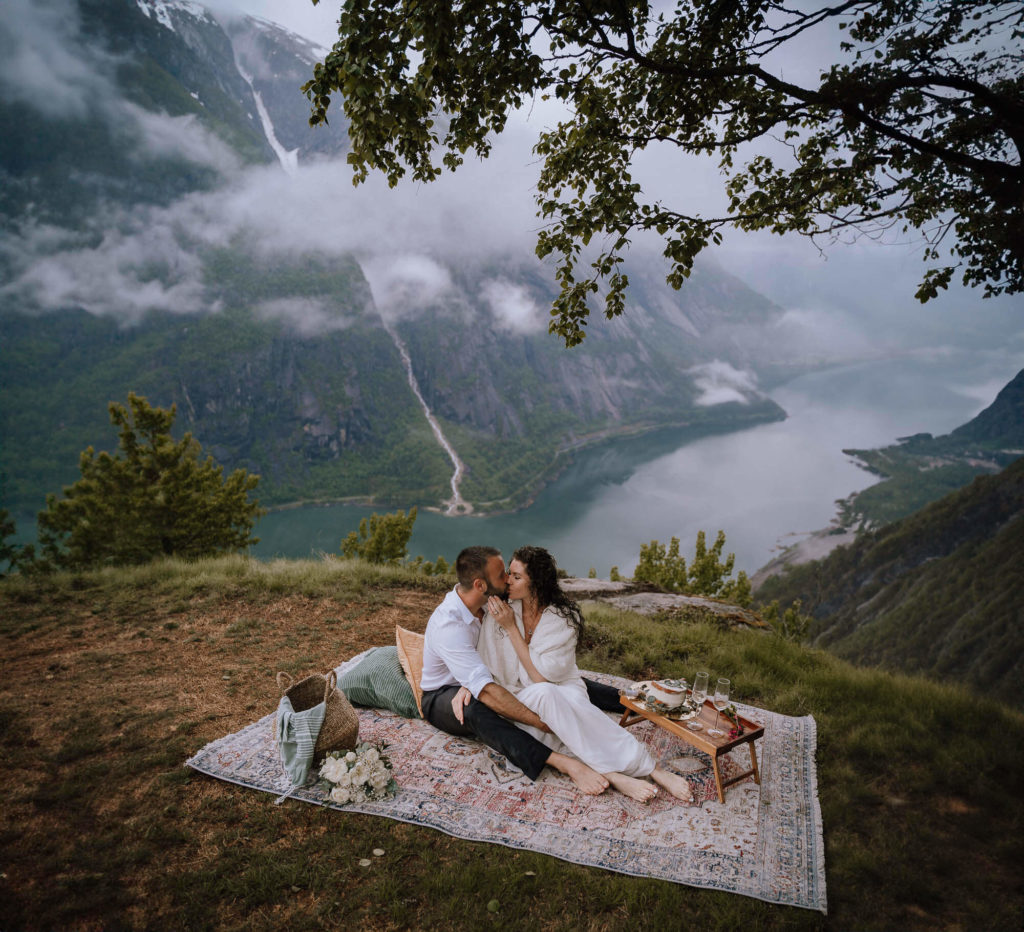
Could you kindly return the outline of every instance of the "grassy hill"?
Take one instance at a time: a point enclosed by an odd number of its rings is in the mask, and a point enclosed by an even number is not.
[[[984,476],[902,520],[859,536],[853,544],[841,547],[824,559],[788,569],[783,575],[767,580],[757,592],[760,599],[802,600],[804,609],[816,618],[811,633],[814,643],[852,661],[908,672],[923,673],[972,686],[976,691],[1020,706],[1024,701],[1024,554],[1024,461],[1022,457],[996,476]]]
[[[275,672],[322,670],[369,646],[391,641],[395,622],[420,630],[450,581],[338,561],[261,563],[234,557],[192,564],[158,563],[136,569],[0,581],[0,739],[4,812],[0,841],[0,928],[25,930],[67,928],[414,929],[1019,929],[1024,921],[1024,895],[1019,884],[1024,806],[1024,716],[998,703],[971,697],[956,685],[862,669],[770,634],[728,629],[699,614],[645,618],[588,605],[584,667],[628,675],[691,676],[696,664],[733,679],[740,700],[791,715],[813,714],[818,724],[818,763],[829,892],[829,915],[575,865],[532,853],[458,840],[422,827],[273,799],[187,770],[181,763],[203,745],[260,717],[276,706]],[[386,852],[367,869],[357,863],[376,847]]]

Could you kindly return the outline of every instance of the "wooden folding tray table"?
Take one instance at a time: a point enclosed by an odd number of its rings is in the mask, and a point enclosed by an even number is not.
[[[724,803],[724,788],[753,775],[756,784],[760,784],[760,779],[754,741],[764,735],[764,727],[742,716],[737,717],[744,730],[740,736],[730,739],[727,735],[732,723],[724,719],[722,727],[726,734],[717,738],[707,734],[708,727],[712,727],[715,710],[710,700],[706,701],[700,713],[696,718],[704,726],[701,731],[691,731],[683,722],[674,720],[660,713],[648,709],[646,705],[620,693],[620,702],[626,708],[620,720],[620,726],[627,727],[643,720],[650,721],[709,755],[712,761],[719,801]],[[751,761],[751,768],[726,780],[722,777],[718,758],[743,744],[748,744]]]

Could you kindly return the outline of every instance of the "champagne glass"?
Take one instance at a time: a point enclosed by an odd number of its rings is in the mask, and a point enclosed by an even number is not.
[[[691,730],[695,731],[700,731],[703,727],[698,720],[705,701],[706,700],[709,680],[709,674],[706,672],[698,672],[695,677],[691,695],[692,701],[696,704],[698,711],[698,717],[687,723],[687,727]]]
[[[716,716],[715,728],[709,729],[708,734],[715,737],[722,737],[725,733],[718,728],[721,712],[728,707],[729,703],[730,681],[726,678],[719,678],[713,700],[713,704],[717,711]]]

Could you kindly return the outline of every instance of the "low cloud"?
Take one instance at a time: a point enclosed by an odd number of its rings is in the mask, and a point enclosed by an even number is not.
[[[6,99],[26,104],[50,117],[86,118],[107,99],[115,96],[111,63],[81,36],[77,4],[69,0],[5,0],[3,16],[0,20],[0,90]]]
[[[130,229],[108,229],[96,243],[87,236],[49,226],[25,226],[18,238],[9,238],[5,245],[6,259],[19,271],[9,284],[0,289],[0,296],[42,310],[77,307],[99,316],[113,316],[126,323],[136,322],[149,310],[161,310],[185,314],[218,309],[207,302],[200,263],[195,254],[181,247],[176,230],[164,223],[145,223],[141,211]]]
[[[746,404],[754,397],[758,397],[756,378],[752,373],[737,369],[726,362],[717,359],[691,368],[687,371],[693,376],[695,386],[701,393],[695,404],[706,406],[735,402]]]
[[[431,304],[452,287],[451,277],[448,270],[429,257],[422,255],[401,255],[397,256],[373,256],[362,261],[362,267],[371,289],[377,307],[386,317],[393,319],[415,314]]]
[[[484,302],[491,310],[499,327],[520,334],[534,333],[546,329],[544,317],[540,309],[524,287],[502,279],[487,280],[482,286],[481,291]]]
[[[265,320],[278,320],[305,338],[328,332],[343,330],[351,324],[351,319],[323,300],[312,298],[282,298],[261,303],[254,308],[255,315]]]
[[[124,102],[124,110],[136,127],[138,134],[137,156],[152,158],[179,158],[192,162],[210,166],[225,175],[239,170],[241,166],[239,158],[229,146],[204,127],[195,115],[175,116],[149,111],[130,103]]]
[[[867,339],[863,331],[863,325],[837,309],[829,310],[805,308],[793,308],[788,310],[772,325],[773,345],[784,347],[789,355],[799,358],[824,359],[835,359],[861,357],[878,351],[878,345]]]

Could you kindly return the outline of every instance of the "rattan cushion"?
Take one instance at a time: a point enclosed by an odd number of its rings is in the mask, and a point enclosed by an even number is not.
[[[422,690],[420,685],[422,674],[424,636],[396,625],[396,641],[399,660],[413,693],[420,716],[422,718],[422,708],[421,704]]]

